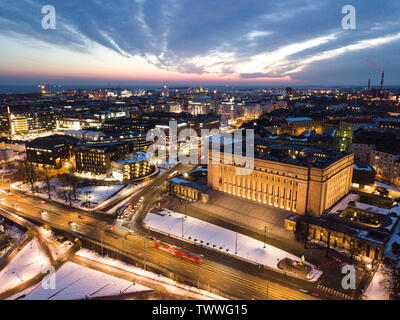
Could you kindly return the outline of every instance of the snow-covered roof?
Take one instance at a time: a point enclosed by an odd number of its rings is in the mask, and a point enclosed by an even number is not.
[[[140,162],[146,160],[147,160],[150,158],[148,153],[144,152],[138,152],[134,154],[133,154],[131,158],[124,160],[120,160],[116,162],[123,164],[124,164]]]
[[[314,119],[307,117],[289,117],[285,119],[288,122],[300,122],[307,121],[311,121]]]
[[[354,169],[359,170],[369,171],[373,172],[374,171],[373,168],[368,165],[366,167],[362,167],[358,166],[355,162],[354,164]]]
[[[395,191],[400,192],[400,189],[393,186],[388,185],[378,181],[375,181],[374,184],[375,186]]]

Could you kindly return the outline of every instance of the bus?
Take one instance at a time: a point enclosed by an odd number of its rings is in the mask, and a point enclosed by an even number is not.
[[[156,248],[169,253],[178,257],[197,263],[201,263],[202,259],[194,254],[187,251],[184,248],[175,246],[159,240],[155,237],[153,237],[154,244]]]

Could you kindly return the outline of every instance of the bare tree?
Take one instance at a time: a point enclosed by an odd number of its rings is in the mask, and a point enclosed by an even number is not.
[[[47,167],[45,167],[44,174],[46,182],[48,194],[48,198],[51,199],[51,191],[50,180],[50,176],[49,171]]]

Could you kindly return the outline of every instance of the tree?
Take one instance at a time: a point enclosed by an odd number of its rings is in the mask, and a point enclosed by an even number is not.
[[[51,194],[50,177],[49,172],[47,167],[46,166],[44,172],[47,188],[48,194],[48,198],[51,199]]]
[[[400,257],[400,244],[398,242],[394,242],[392,245],[392,251],[396,256]]]
[[[35,191],[35,184],[37,177],[37,170],[33,164],[29,161],[26,159],[22,161],[21,161],[19,165],[17,170],[16,175],[21,181],[26,182],[30,184],[32,193],[36,192]]]
[[[64,189],[65,199],[67,201],[69,201],[69,204],[72,205],[72,197],[71,199],[72,190],[70,180],[70,176],[67,174],[61,174],[59,177],[62,185]]]

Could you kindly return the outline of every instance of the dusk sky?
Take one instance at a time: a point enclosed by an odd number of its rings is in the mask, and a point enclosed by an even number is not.
[[[45,81],[56,84],[121,82],[125,84],[155,83],[178,84],[206,83],[213,84],[236,84],[333,85],[367,85],[369,77],[373,86],[379,86],[381,69],[385,69],[385,85],[400,85],[400,1],[396,0],[325,0],[321,1],[305,0],[270,1],[266,0],[117,0],[111,1],[83,0],[1,0],[0,5],[0,84],[34,84]],[[50,4],[56,8],[56,30],[46,30],[42,29],[42,6]],[[343,29],[341,23],[344,16],[341,12],[342,6],[350,4],[356,8],[356,30]]]

